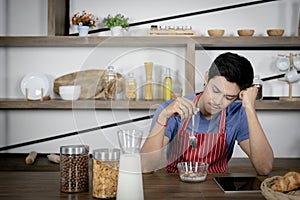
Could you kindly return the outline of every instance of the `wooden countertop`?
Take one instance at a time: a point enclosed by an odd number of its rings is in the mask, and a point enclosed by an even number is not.
[[[62,200],[65,199],[67,200],[94,199],[90,192],[70,194],[60,192],[59,185],[59,169],[58,165],[52,164],[49,163],[48,171],[46,168],[47,160],[41,158],[32,166],[28,166],[24,165],[22,170],[20,159],[25,157],[19,157],[15,161],[16,170],[14,170],[12,158],[7,156],[3,159],[7,165],[12,167],[5,167],[5,163],[1,162],[0,169],[0,199],[11,200],[29,200],[41,199],[45,200],[49,199],[53,200],[58,199]],[[144,193],[145,200],[166,199],[220,199],[241,199],[245,200],[260,199],[265,199],[260,193],[238,194],[226,194],[221,191],[212,179],[215,176],[221,174],[209,174],[206,181],[201,183],[193,183],[195,184],[181,182],[179,179],[178,174],[167,174],[163,168],[155,173],[143,175]],[[222,175],[222,176],[257,175],[247,158],[234,158],[230,161],[228,173]],[[271,172],[269,176],[281,175],[289,171],[300,171],[300,158],[280,158],[275,159],[273,171]],[[262,180],[268,176],[257,176]],[[45,166],[43,167],[39,169],[39,166]]]

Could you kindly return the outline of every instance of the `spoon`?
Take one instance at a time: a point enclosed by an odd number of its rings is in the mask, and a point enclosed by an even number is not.
[[[189,137],[189,145],[193,148],[191,149],[195,150],[197,146],[197,138],[195,136],[194,131],[195,125],[195,121],[194,116],[196,115],[193,115],[192,118],[192,131]]]

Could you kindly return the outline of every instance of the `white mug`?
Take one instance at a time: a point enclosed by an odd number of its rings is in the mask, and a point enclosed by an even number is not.
[[[285,74],[285,79],[290,83],[294,83],[300,80],[300,75],[298,74],[296,69],[295,68],[289,71]]]
[[[294,60],[294,65],[297,70],[300,70],[300,56],[295,56],[293,62]]]
[[[281,71],[283,71],[288,70],[290,66],[290,62],[288,58],[284,57],[281,57],[277,59],[276,64],[277,68]]]

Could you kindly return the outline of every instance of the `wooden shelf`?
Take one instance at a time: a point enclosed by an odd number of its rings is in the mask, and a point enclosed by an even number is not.
[[[118,100],[114,101],[94,100],[83,100],[71,101],[57,100],[35,101],[28,101],[21,99],[0,99],[0,110],[29,110],[33,109],[46,110],[96,110],[100,109],[113,110],[117,109],[122,110],[154,110],[163,102],[162,100],[144,101],[143,100],[133,101]],[[256,110],[271,110],[278,111],[282,110],[299,111],[300,109],[300,102],[290,102],[275,100],[263,100],[261,101],[256,101]]]
[[[114,101],[96,100],[83,100],[71,101],[59,100],[31,101],[27,101],[23,99],[0,99],[0,110],[29,110],[33,109],[48,110],[78,110],[83,109],[87,110],[90,109],[94,110],[103,109],[112,110],[110,109],[135,110],[152,110],[157,108],[163,101],[161,100],[145,101],[141,100],[133,101],[118,100]]]
[[[165,47],[180,47],[186,49],[186,56],[185,73],[188,81],[185,86],[187,94],[192,93],[195,87],[195,75],[194,71],[195,59],[195,50],[209,49],[228,49],[233,48],[237,49],[270,50],[284,50],[288,49],[293,50],[300,50],[300,37],[269,37],[265,36],[253,37],[214,37],[192,36],[123,36],[117,37],[113,36],[90,36],[86,37],[72,36],[67,36],[23,37],[5,36],[0,38],[0,47],[61,47],[119,47]],[[76,101],[72,102],[59,100],[53,100],[40,102],[38,101],[26,101],[19,99],[16,100],[10,99],[0,100],[0,109],[5,110],[48,109],[117,109],[144,110],[155,109],[163,101],[111,101]],[[300,110],[300,102],[288,102],[272,100],[263,100],[256,103],[257,110]]]
[[[256,101],[255,106],[256,106],[256,110],[268,110],[273,111],[271,110],[277,111],[281,111],[279,110],[285,111],[283,110],[295,111],[299,111],[300,109],[300,102],[291,102],[276,100],[262,100],[260,101]]]
[[[74,47],[119,46],[143,46],[184,47],[191,43],[196,46],[196,50],[203,49],[241,48],[268,49],[300,49],[300,37],[220,37],[184,36],[122,36],[118,37],[104,36],[93,36],[83,37],[75,36],[31,37],[11,37],[0,37],[0,46],[5,47]]]

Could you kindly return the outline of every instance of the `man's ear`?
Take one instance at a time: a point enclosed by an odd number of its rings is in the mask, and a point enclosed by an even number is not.
[[[208,82],[208,71],[205,72],[204,80],[204,84],[205,86]]]

